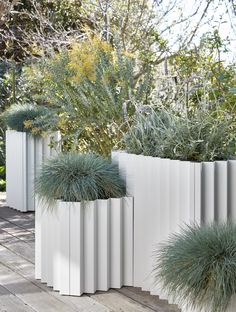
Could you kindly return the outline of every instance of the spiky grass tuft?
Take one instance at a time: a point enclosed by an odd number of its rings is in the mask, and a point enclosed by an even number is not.
[[[61,200],[69,202],[81,202],[99,199],[106,199],[114,197],[123,197],[126,193],[125,183],[120,176],[118,166],[100,156],[93,154],[62,153],[46,161],[43,166],[36,182],[36,191],[42,199],[50,204],[53,200]]]
[[[232,297],[236,292],[236,225],[230,224],[223,224],[219,225],[213,224],[212,225],[196,226],[187,226],[183,228],[181,233],[172,235],[163,245],[161,249],[155,252],[155,261],[154,276],[157,283],[161,282],[165,290],[171,295],[178,299],[180,303],[187,304],[198,311],[219,312],[225,312],[229,304]]]
[[[204,161],[225,160],[236,154],[236,135],[235,137],[236,126],[235,117],[224,112],[219,109],[215,110],[199,110],[195,112],[191,112],[187,115],[167,108],[163,108],[157,111],[153,110],[147,114],[138,113],[134,118],[134,122],[127,133],[124,137],[127,151],[136,154],[142,154],[148,156],[167,158],[189,161]]]
[[[56,115],[51,110],[46,107],[30,104],[14,104],[9,109],[4,112],[2,116],[5,123],[10,129],[22,132],[29,132],[35,135],[40,134],[40,135],[44,132],[51,130],[56,123],[58,119]]]

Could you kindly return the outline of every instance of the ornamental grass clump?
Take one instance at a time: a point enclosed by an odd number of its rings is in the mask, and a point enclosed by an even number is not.
[[[179,303],[188,306],[196,311],[213,312],[226,312],[234,295],[236,294],[236,225],[232,224],[223,224],[219,225],[213,224],[212,225],[196,226],[187,226],[183,228],[181,233],[172,235],[155,253],[155,264],[154,271],[155,281],[161,284],[164,290],[177,299]]]
[[[69,153],[62,153],[46,161],[43,165],[36,181],[36,191],[41,199],[45,201],[50,205],[53,201],[58,200],[69,202],[79,202],[92,201],[98,199],[118,198],[126,195],[125,181],[119,176],[119,170],[117,165],[100,156],[91,153],[87,154],[80,154],[71,152]]]
[[[153,110],[149,113],[138,113],[135,118],[133,123],[126,135],[124,137],[126,148],[129,153],[139,154],[150,156],[189,161],[204,161],[225,160],[235,155],[236,149],[236,121],[234,115],[218,110],[202,109],[192,112],[185,113],[163,108],[164,109]]]
[[[14,104],[9,109],[4,112],[2,116],[5,123],[7,127],[13,130],[24,132],[28,132],[34,135],[43,135],[43,133],[47,132],[53,129],[58,122],[58,118],[56,114],[55,114],[47,107],[30,104]]]

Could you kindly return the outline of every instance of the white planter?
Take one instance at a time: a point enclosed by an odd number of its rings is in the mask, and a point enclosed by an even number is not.
[[[39,168],[45,158],[55,154],[56,151],[49,146],[52,139],[53,140],[59,141],[60,137],[59,131],[44,138],[37,136],[33,136],[25,132],[19,132],[12,130],[7,130],[6,134],[6,196],[7,206],[23,212],[35,210],[34,181],[35,180],[37,168]]]
[[[57,290],[64,295],[75,295],[79,296],[85,293],[93,293],[99,290],[106,291],[110,288],[119,288],[125,285],[128,286],[133,286],[133,201],[132,197],[127,197],[123,198],[87,202],[84,208],[80,203],[70,203],[58,201],[53,210],[44,209],[40,203],[36,208],[36,278]]]
[[[236,220],[236,160],[227,161],[205,162],[200,163],[157,158],[139,155],[129,154],[125,152],[113,152],[113,161],[118,163],[120,170],[126,181],[128,194],[134,197],[134,285],[148,291],[172,302],[163,292],[160,287],[154,287],[152,277],[153,261],[153,250],[172,233],[180,230],[181,226],[194,222],[203,223],[217,221]]]

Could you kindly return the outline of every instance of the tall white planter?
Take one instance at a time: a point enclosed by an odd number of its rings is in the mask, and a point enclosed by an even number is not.
[[[128,194],[134,197],[134,286],[139,287],[170,301],[174,302],[163,293],[161,287],[154,287],[152,276],[153,264],[153,251],[158,248],[158,244],[167,238],[169,234],[179,231],[184,224],[190,224],[194,222],[203,223],[217,221],[236,220],[236,160],[195,163],[195,162],[173,160],[139,155],[129,154],[125,152],[113,152],[113,161],[118,163],[120,170],[126,181]]]
[[[36,278],[57,290],[64,295],[75,295],[79,296],[85,293],[93,293],[99,290],[106,291],[110,288],[119,288],[124,285],[129,286],[133,286],[133,201],[132,197],[120,198],[87,202],[84,207],[79,203],[57,202],[53,210],[44,209],[39,202],[36,211]]]
[[[25,132],[19,132],[12,130],[7,130],[6,133],[6,200],[8,206],[23,212],[36,210],[35,209],[34,182],[37,170],[42,163],[44,159],[56,153],[56,150],[50,147],[51,140],[60,141],[60,136],[59,131],[44,138],[37,136],[33,136]]]

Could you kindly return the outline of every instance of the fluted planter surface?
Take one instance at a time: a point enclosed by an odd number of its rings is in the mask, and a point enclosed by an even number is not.
[[[53,210],[45,209],[39,202],[36,211],[36,278],[57,290],[64,295],[72,295],[79,296],[85,293],[94,293],[98,290],[105,291],[111,288],[119,288],[125,285],[128,286],[133,286],[133,199],[129,197],[99,200],[82,203],[57,202]]]
[[[60,137],[59,131],[43,138],[38,136],[33,136],[25,132],[20,132],[13,130],[7,130],[6,133],[6,198],[8,206],[22,212],[31,211],[35,211],[35,204],[34,183],[37,173],[38,168],[40,167],[44,159],[56,153],[56,150],[50,146],[51,140],[59,141]]]

